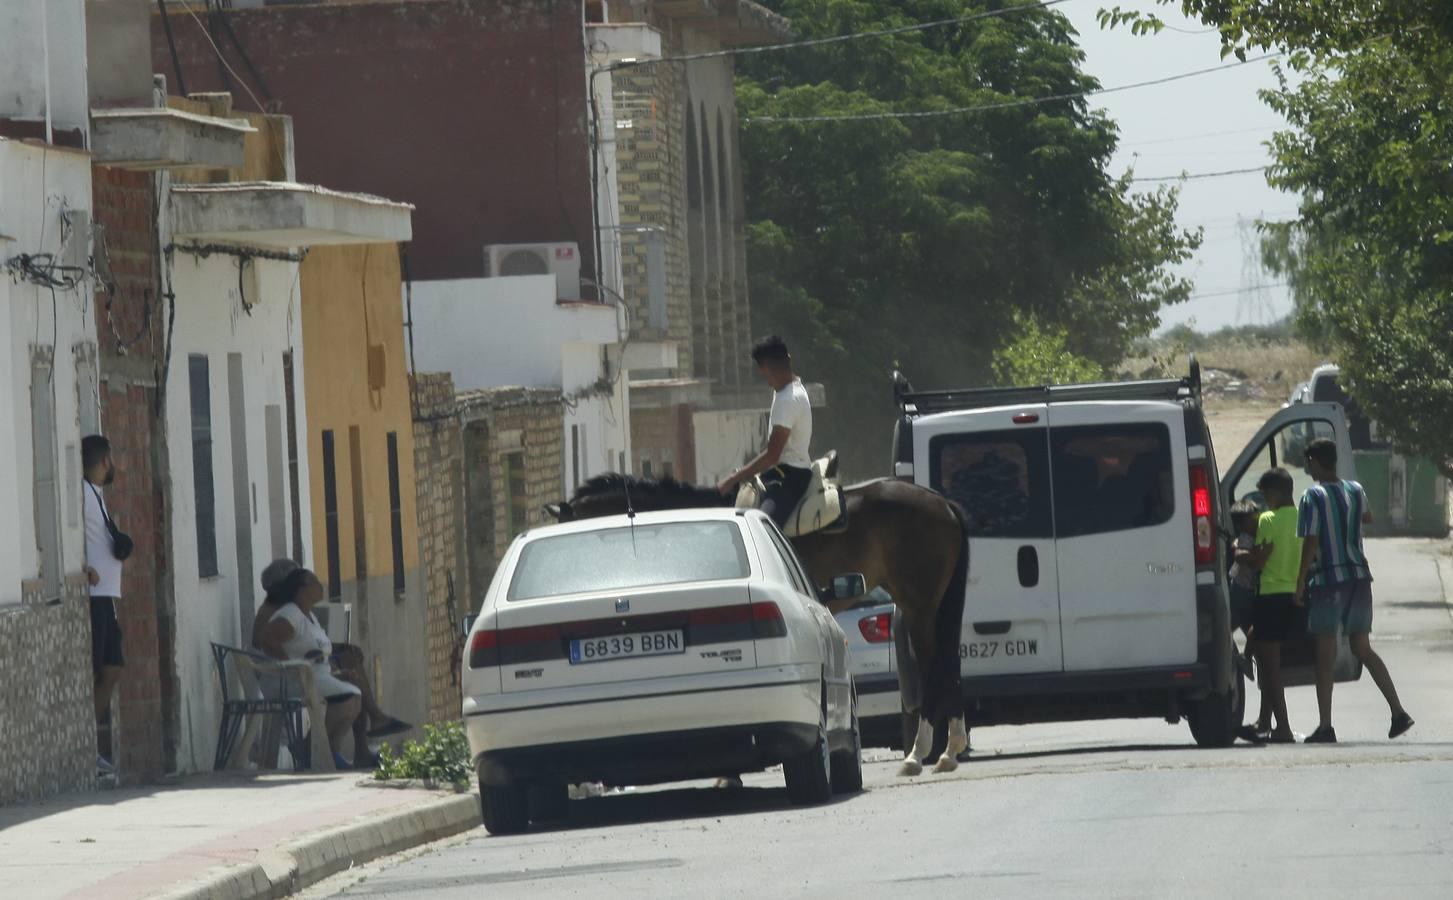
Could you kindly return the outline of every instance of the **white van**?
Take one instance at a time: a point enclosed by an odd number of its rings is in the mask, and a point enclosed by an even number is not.
[[[1188,378],[1081,385],[915,392],[902,376],[894,376],[899,416],[894,444],[894,475],[940,491],[963,505],[970,515],[970,567],[960,649],[966,714],[973,725],[1129,717],[1187,718],[1197,744],[1223,746],[1232,742],[1244,711],[1243,666],[1232,640],[1227,593],[1229,505],[1252,492],[1259,474],[1273,465],[1290,469],[1300,491],[1311,482],[1300,459],[1281,458],[1290,428],[1336,439],[1349,478],[1352,457],[1344,415],[1337,403],[1298,403],[1276,413],[1223,473],[1202,411],[1199,368],[1193,360]]]

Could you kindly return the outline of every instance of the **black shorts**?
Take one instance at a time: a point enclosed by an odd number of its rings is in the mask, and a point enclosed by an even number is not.
[[[811,470],[787,465],[779,465],[763,473],[761,477],[766,490],[759,508],[767,514],[780,527],[785,528],[787,520],[795,510],[805,495],[811,483],[812,475]]]
[[[98,675],[103,667],[119,667],[124,665],[122,646],[122,636],[116,611],[116,598],[92,596],[90,600],[90,609],[92,644],[93,673]]]
[[[1299,621],[1304,622],[1298,615],[1299,611],[1294,602],[1294,594],[1275,594],[1273,595],[1261,595],[1256,598],[1253,613],[1254,638],[1259,641],[1279,642],[1289,640],[1297,635]],[[1300,630],[1305,635],[1304,623]]]

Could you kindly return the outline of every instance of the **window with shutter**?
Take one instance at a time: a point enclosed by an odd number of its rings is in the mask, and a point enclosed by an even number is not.
[[[213,467],[211,406],[209,361],[207,355],[193,354],[188,357],[189,368],[193,477],[196,518],[196,534],[199,577],[216,577],[219,573],[216,534],[216,511],[214,473]]]
[[[398,439],[397,432],[388,432],[387,437],[388,469],[390,508],[390,521],[392,544],[393,583],[396,594],[403,594],[406,588],[403,537]]]

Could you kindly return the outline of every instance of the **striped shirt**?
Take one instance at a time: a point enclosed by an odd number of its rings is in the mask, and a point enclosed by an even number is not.
[[[1317,538],[1319,554],[1309,577],[1309,585],[1320,586],[1348,583],[1372,578],[1363,546],[1363,514],[1367,507],[1365,494],[1361,485],[1354,481],[1344,480],[1336,482],[1318,483],[1308,488],[1300,500],[1298,515],[1297,533],[1300,538]]]

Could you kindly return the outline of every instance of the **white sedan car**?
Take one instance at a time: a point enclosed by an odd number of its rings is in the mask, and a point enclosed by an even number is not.
[[[782,764],[792,801],[812,804],[861,787],[861,742],[845,637],[785,539],[766,516],[756,510],[674,510],[594,519],[535,529],[515,539],[495,575],[469,637],[463,667],[463,711],[471,752],[479,776],[483,822],[491,834],[519,832],[535,819],[556,817],[564,810],[568,785],[587,781],[623,786],[732,775]],[[851,575],[834,580],[840,596],[861,594],[862,578]]]

